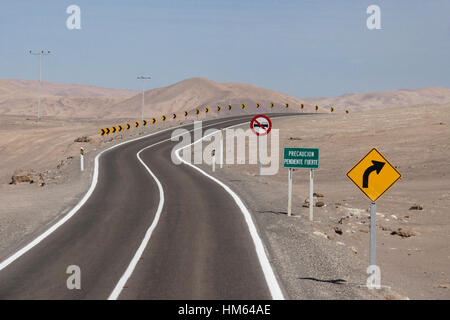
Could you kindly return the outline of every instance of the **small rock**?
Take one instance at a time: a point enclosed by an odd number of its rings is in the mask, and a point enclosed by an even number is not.
[[[315,206],[318,207],[322,207],[326,204],[322,201],[317,201],[319,202],[316,202]]]
[[[437,287],[440,288],[448,289],[449,286],[446,284],[441,284]]]
[[[391,215],[391,219],[392,218],[396,220],[399,218],[395,215]]]
[[[344,216],[346,217],[342,217],[338,220],[338,224],[344,224],[342,223],[350,219],[350,217],[348,216]]]
[[[335,243],[338,245],[345,246],[345,243],[338,241]]]
[[[419,205],[414,205],[410,207],[409,210],[423,210],[423,207]]]
[[[328,236],[325,234],[319,231],[314,231],[313,234],[320,237],[327,239],[328,239]]]
[[[12,176],[10,184],[15,184],[27,182],[31,184],[32,183],[34,182],[33,178],[34,174],[33,170],[29,169],[18,169],[20,170],[15,170]]]
[[[402,237],[403,238],[407,238],[415,235],[412,231],[406,230],[401,229],[403,228],[398,228],[398,229],[391,232],[391,235],[398,235]]]
[[[358,251],[357,250],[355,247],[351,246],[350,249],[354,254],[357,254]]]
[[[313,195],[315,197],[324,197],[324,195],[323,194],[314,192]]]
[[[343,233],[342,229],[338,227],[334,227],[335,234],[336,233],[340,235],[344,234]]]
[[[364,233],[368,233],[369,231],[369,229],[367,228],[360,228],[359,231]]]
[[[82,136],[77,138],[73,141],[76,142],[90,142],[90,139],[86,136]]]

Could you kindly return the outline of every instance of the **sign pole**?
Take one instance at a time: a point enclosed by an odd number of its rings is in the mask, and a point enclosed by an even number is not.
[[[80,167],[81,171],[84,171],[84,150],[81,146],[80,151]]]
[[[314,177],[313,169],[310,169],[310,186],[309,199],[310,203],[309,208],[309,220],[312,221],[313,221],[313,208],[314,204],[313,193],[313,175]]]
[[[272,126],[272,122],[267,116],[263,115],[257,115],[252,119],[250,123],[250,127],[254,133],[258,136],[257,144],[258,152],[257,158],[258,166],[258,180],[261,181],[262,175],[262,140],[261,142],[262,136],[268,135],[271,130]],[[243,103],[243,109],[245,106]]]
[[[262,169],[261,158],[262,151],[261,149],[262,145],[261,140],[261,136],[262,135],[258,136],[258,179],[261,180],[261,173]]]
[[[291,216],[292,200],[292,184],[293,176],[292,178],[293,173],[292,168],[289,168],[288,173],[288,216]]]
[[[373,202],[370,205],[370,263],[371,267],[376,265],[376,204],[377,203]]]
[[[221,170],[223,168],[224,156],[223,157],[224,146],[223,142],[224,138],[224,131],[222,128],[221,132],[220,147],[220,166]]]

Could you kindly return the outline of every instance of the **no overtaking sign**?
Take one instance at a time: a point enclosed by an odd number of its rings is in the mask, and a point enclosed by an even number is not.
[[[256,135],[261,136],[267,135],[271,130],[272,126],[271,120],[267,116],[263,115],[258,115],[253,118],[250,123],[250,126],[252,130]]]

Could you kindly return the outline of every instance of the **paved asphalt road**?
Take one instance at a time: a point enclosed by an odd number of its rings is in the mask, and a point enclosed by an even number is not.
[[[187,165],[174,165],[170,159],[171,150],[177,142],[165,141],[143,151],[139,156],[162,183],[165,201],[159,222],[134,271],[119,295],[119,299],[267,299],[271,298],[247,225],[240,210],[228,193],[216,183]],[[114,289],[130,263],[155,217],[160,199],[158,186],[147,170],[139,161],[136,155],[143,148],[170,138],[171,130],[125,144],[104,153],[99,160],[99,174],[97,186],[88,200],[73,217],[37,245],[0,271],[0,299],[107,299]],[[81,290],[68,290],[66,284],[69,275],[65,272],[69,265],[78,265],[81,270]],[[218,129],[251,120],[251,115],[218,119],[202,122],[204,126],[232,119],[227,123],[213,125]],[[192,124],[184,128],[192,131]]]

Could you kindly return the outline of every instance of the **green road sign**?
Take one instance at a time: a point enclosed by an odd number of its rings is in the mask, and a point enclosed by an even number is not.
[[[319,168],[319,148],[284,148],[284,152],[283,167],[288,168],[302,168],[315,169]]]

